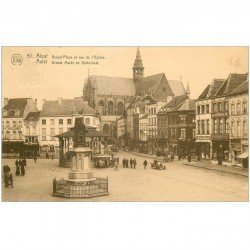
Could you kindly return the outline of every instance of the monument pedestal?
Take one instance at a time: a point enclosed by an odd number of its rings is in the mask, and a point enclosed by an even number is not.
[[[84,147],[77,147],[71,150],[72,157],[71,168],[70,172],[68,174],[68,180],[54,180],[53,185],[53,195],[62,197],[73,198],[83,198],[99,196],[108,194],[108,178],[97,178],[93,176],[93,172],[91,169],[91,149]]]

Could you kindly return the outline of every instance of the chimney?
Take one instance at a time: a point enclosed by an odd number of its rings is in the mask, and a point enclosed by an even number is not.
[[[4,98],[4,106],[8,104],[8,98]]]

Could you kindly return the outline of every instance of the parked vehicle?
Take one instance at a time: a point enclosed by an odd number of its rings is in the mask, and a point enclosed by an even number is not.
[[[163,161],[160,159],[155,159],[153,163],[151,163],[151,167],[152,169],[161,170],[165,170],[166,168],[164,164],[163,166]]]

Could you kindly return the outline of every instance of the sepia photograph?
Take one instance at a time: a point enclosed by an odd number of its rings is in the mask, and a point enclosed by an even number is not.
[[[115,47],[2,47],[2,202],[68,202],[72,201],[85,202],[226,202],[245,202],[249,201],[248,162],[249,158],[248,147],[248,90],[249,86],[248,65],[249,48],[228,46],[212,47],[149,47],[145,46]]]

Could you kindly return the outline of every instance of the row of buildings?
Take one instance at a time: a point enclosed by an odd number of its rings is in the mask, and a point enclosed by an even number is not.
[[[15,152],[23,148],[27,151],[34,151],[43,154],[47,152],[53,152],[57,157],[59,144],[57,135],[65,133],[73,127],[75,117],[80,116],[84,117],[86,125],[93,127],[109,137],[109,143],[116,143],[131,150],[151,154],[175,154],[180,156],[191,155],[201,160],[208,160],[214,163],[229,164],[238,164],[238,158],[246,162],[248,155],[248,74],[229,74],[228,79],[214,79],[204,90],[196,100],[190,99],[190,90],[188,85],[184,88],[182,80],[169,80],[164,73],[160,73],[144,77],[144,67],[139,49],[138,47],[132,70],[132,78],[89,75],[84,83],[82,97],[67,100],[61,99],[53,101],[44,101],[41,112],[37,108],[36,101],[29,98],[4,99],[2,126],[3,152]]]
[[[37,101],[30,98],[21,98],[9,99],[5,98],[2,113],[2,151],[3,155],[23,154],[28,155],[35,155],[45,156],[46,153],[51,154],[55,157],[59,157],[59,140],[57,135],[65,133],[74,127],[75,118],[80,116],[84,118],[85,125],[100,131],[100,121],[98,113],[85,102],[82,98],[66,99],[60,99],[52,101],[44,100],[41,111],[37,110]]]
[[[189,98],[190,91],[188,86],[185,94],[175,96],[169,101],[158,100],[150,95],[141,96],[135,97],[127,108],[125,113],[117,121],[117,133],[118,143],[122,146],[126,147],[130,150],[134,150],[142,153],[153,154],[175,154],[181,156],[193,155],[199,160],[209,161],[215,164],[232,165],[247,165],[248,157],[248,74],[240,74],[232,73],[225,79],[214,79],[211,84],[208,84],[196,101]]]

